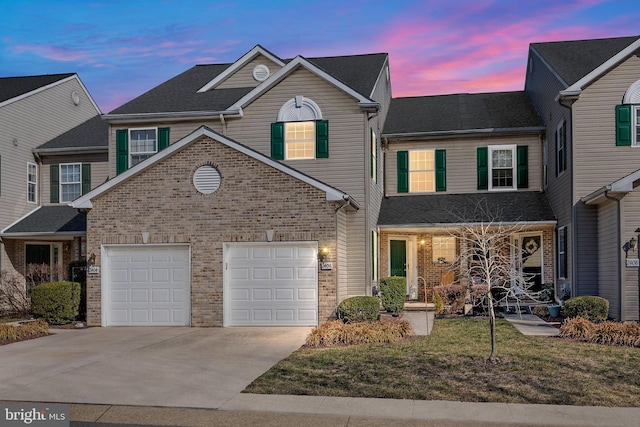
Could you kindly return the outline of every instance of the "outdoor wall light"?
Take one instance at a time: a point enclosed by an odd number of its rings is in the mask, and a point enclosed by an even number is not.
[[[327,246],[323,247],[321,251],[319,251],[318,256],[319,261],[321,262],[325,262],[329,254],[329,250]]]
[[[629,245],[630,249],[635,251],[636,250],[638,241],[637,240],[635,237],[632,237],[629,242]],[[635,231],[638,232],[638,230]]]
[[[90,267],[95,265],[96,261],[96,257],[95,253],[91,253],[87,261],[87,267]]]

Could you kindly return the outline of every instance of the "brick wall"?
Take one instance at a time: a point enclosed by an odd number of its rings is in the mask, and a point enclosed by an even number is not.
[[[142,244],[142,232],[149,232],[149,243],[187,243],[191,245],[191,325],[196,326],[223,326],[223,242],[266,242],[266,230],[274,230],[273,241],[317,241],[319,248],[328,247],[330,252],[329,258],[336,266],[336,203],[327,201],[324,192],[216,141],[204,137],[93,200],[93,208],[87,216],[87,254],[96,254],[96,264],[100,266],[101,244]],[[323,321],[331,317],[336,306],[336,270],[318,272],[319,320]],[[193,172],[203,164],[212,164],[220,171],[221,183],[217,191],[209,195],[199,194],[192,183]],[[101,325],[101,275],[88,275],[87,298],[89,325]]]

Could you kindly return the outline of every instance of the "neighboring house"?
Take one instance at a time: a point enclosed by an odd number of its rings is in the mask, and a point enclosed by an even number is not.
[[[69,74],[0,78],[0,269],[24,276],[30,264],[44,264],[55,267],[53,271],[65,271],[70,261],[80,259],[85,233],[84,214],[68,206],[69,202],[106,178],[107,146],[107,127],[100,119],[100,111],[77,75]]]
[[[546,125],[544,184],[547,195],[558,220],[556,236],[557,246],[556,290],[564,286],[570,290],[571,296],[586,295],[599,295],[609,300],[611,317],[621,320],[639,320],[638,248],[626,252],[621,248],[633,238],[637,242],[640,219],[640,194],[635,190],[640,180],[640,46],[640,36],[631,37],[530,44],[525,89]],[[634,260],[627,265],[626,257]]]
[[[522,249],[513,253],[514,264],[526,281],[530,282],[533,290],[539,290],[544,283],[553,282],[553,236],[556,220],[544,193],[542,179],[544,124],[525,93],[520,92],[465,94],[421,97],[393,98],[382,135],[385,157],[385,194],[378,222],[380,229],[379,255],[381,275],[407,276],[407,293],[422,300],[424,287],[439,285],[443,273],[449,270],[459,254],[469,252],[453,234],[465,223],[498,223],[522,226],[522,232],[511,236],[513,246]],[[467,284],[466,271],[456,271],[454,280]]]
[[[369,294],[376,281],[377,219],[383,193],[380,136],[391,97],[387,54],[378,54],[335,57],[282,59],[258,45],[232,64],[197,65],[102,117],[109,123],[109,174],[112,180],[74,201],[72,206],[87,211],[87,254],[95,263],[87,283],[89,325],[181,325],[204,326],[258,325],[314,325],[331,317],[339,301],[349,296]]]

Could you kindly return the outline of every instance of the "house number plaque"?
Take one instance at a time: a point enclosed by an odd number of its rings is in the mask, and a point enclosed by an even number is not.
[[[626,267],[640,267],[640,259],[636,258],[627,258],[626,261]]]

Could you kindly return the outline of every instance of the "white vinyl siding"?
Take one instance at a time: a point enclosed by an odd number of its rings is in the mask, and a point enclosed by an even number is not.
[[[618,209],[617,202],[613,201],[608,201],[598,206],[598,262],[599,266],[598,277],[598,295],[609,301],[609,314],[618,320],[620,317],[620,291],[619,287],[620,271],[620,257],[625,255],[618,246],[618,237],[619,233],[617,221]]]
[[[253,70],[258,65],[266,65],[269,69],[271,75],[277,72],[281,67],[264,56],[259,54],[258,56],[239,69],[233,74],[227,77],[228,78],[215,87],[218,89],[248,87],[255,87],[260,83],[253,78]]]

